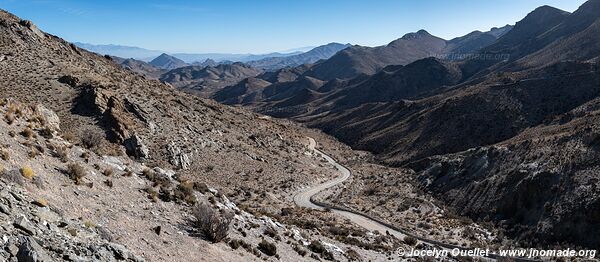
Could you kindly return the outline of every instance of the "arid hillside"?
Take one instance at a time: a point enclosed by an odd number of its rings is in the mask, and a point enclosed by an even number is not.
[[[25,260],[40,257],[57,260],[150,261],[246,261],[370,260],[400,259],[397,249],[418,245],[428,249],[437,244],[420,242],[411,237],[401,238],[365,229],[360,225],[329,211],[298,207],[293,199],[298,191],[337,176],[337,169],[309,147],[309,136],[317,141],[320,149],[337,158],[363,163],[370,159],[323,133],[286,120],[277,120],[242,109],[229,107],[179,91],[172,86],[122,68],[110,58],[85,51],[59,38],[40,31],[34,24],[0,10],[0,112],[2,116],[0,123],[0,182],[3,188],[0,194],[0,217],[5,218],[0,231],[6,238],[0,258]],[[471,223],[451,223],[435,220],[433,224],[442,223],[455,233],[467,226],[480,229],[485,233],[461,242],[462,245],[513,245],[497,235],[489,236],[494,230]],[[436,213],[420,214],[418,209],[406,211],[411,217],[442,216],[445,207],[437,204]],[[431,205],[432,196],[412,194],[423,206]],[[384,167],[373,164],[367,170],[374,173],[384,172]],[[436,239],[446,242],[446,235],[438,231]],[[414,221],[399,224],[410,229]]]

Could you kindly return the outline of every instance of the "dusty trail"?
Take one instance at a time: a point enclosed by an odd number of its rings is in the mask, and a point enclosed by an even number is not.
[[[318,193],[322,191],[340,184],[350,178],[351,174],[350,170],[336,162],[334,159],[315,148],[317,144],[313,138],[309,138],[309,148],[332,164],[342,174],[333,179],[306,189],[300,190],[294,197],[294,201],[296,205],[303,207],[315,209],[324,210],[324,207],[314,202],[311,198]],[[357,214],[333,208],[331,208],[331,211],[351,220],[351,221],[368,230],[374,231],[376,230],[382,233],[388,232],[400,239],[402,239],[407,235],[362,215]]]
[[[351,171],[347,168],[338,163],[332,158],[324,153],[316,149],[316,141],[309,137],[309,148],[325,159],[339,171],[340,175],[333,179],[311,187],[300,190],[294,195],[294,201],[297,206],[321,210],[328,208],[334,213],[346,218],[360,226],[368,230],[372,231],[376,230],[383,234],[386,232],[402,240],[407,236],[415,237],[419,242],[432,245],[444,249],[469,249],[464,247],[443,243],[438,241],[420,237],[403,231],[364,215],[359,214],[343,210],[333,207],[327,207],[314,201],[312,197],[322,191],[338,185],[342,183],[351,177]],[[485,260],[494,261],[501,257],[491,253]],[[537,261],[527,259],[511,258],[517,261]]]

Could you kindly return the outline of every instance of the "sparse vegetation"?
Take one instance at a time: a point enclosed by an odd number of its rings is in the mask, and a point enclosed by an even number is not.
[[[194,183],[188,182],[183,182],[178,185],[177,186],[174,192],[175,199],[185,202],[189,204],[194,204],[198,201],[197,200],[194,193]]]
[[[417,239],[411,236],[405,236],[403,240],[405,244],[409,245],[410,246],[415,246],[417,243]]]
[[[207,240],[217,243],[221,241],[227,237],[229,229],[230,224],[233,218],[233,213],[225,211],[221,212],[215,210],[208,204],[204,202],[201,202],[194,207],[193,211],[193,215],[195,218],[194,224],[201,232]]]
[[[13,113],[7,112],[4,117],[7,124],[12,125],[15,121],[15,117]]]
[[[70,178],[74,181],[76,185],[80,185],[82,182],[83,176],[84,178],[87,174],[85,168],[79,164],[75,163],[72,163],[67,166],[67,171]]]
[[[84,132],[81,138],[82,145],[86,148],[89,149],[97,149],[102,143],[104,139],[104,134],[98,131],[93,129],[89,129]]]
[[[33,130],[28,127],[26,128],[22,131],[20,133],[22,136],[28,139],[32,139],[34,137],[34,133]]]
[[[84,226],[91,229],[96,228],[96,224],[93,222],[89,220],[87,220],[84,222]]]
[[[53,132],[49,127],[45,127],[41,129],[38,132],[41,136],[47,139],[53,138]]]
[[[32,180],[35,175],[35,174],[31,167],[27,166],[23,166],[20,171],[22,176],[27,179]]]
[[[274,228],[270,227],[267,227],[264,231],[263,233],[268,236],[274,239],[279,239],[278,233],[277,232]]]
[[[0,158],[5,161],[11,160],[10,159],[10,154],[8,150],[3,148],[3,149],[0,150]]]
[[[320,241],[312,241],[308,247],[311,251],[315,253],[320,254],[323,259],[328,260],[333,260],[334,258],[332,253],[328,251]]]
[[[296,245],[293,246],[294,251],[296,251],[300,256],[304,257],[308,253],[306,249],[303,248],[296,244]]]
[[[277,255],[277,249],[276,245],[265,240],[263,240],[258,244],[258,248],[260,251],[268,256],[273,256]]]

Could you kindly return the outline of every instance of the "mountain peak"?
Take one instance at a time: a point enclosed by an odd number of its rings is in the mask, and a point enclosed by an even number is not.
[[[423,37],[427,37],[431,36],[431,34],[425,30],[422,29],[416,32],[410,33],[405,34],[401,39],[409,40],[410,39],[415,39]]]
[[[553,7],[546,5],[544,5],[537,8],[528,14],[522,21],[526,21],[541,22],[553,17],[558,16],[563,16],[569,14],[569,12]]]
[[[162,53],[162,54],[154,59],[150,62],[148,63],[156,67],[169,70],[174,69],[181,67],[187,66],[188,64],[181,60],[173,56],[169,55],[165,53]]]

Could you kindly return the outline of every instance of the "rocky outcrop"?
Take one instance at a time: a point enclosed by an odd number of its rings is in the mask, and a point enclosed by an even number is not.
[[[167,145],[167,149],[169,157],[169,162],[173,165],[181,169],[187,169],[190,167],[192,154],[190,152],[189,154],[182,152],[182,150],[178,145],[173,142],[172,142]]]
[[[41,31],[40,31],[34,23],[28,20],[21,20],[19,24],[26,27],[27,28],[33,32],[36,36],[40,37],[44,37],[46,35]]]
[[[126,149],[127,154],[136,158],[140,160],[144,160],[148,158],[150,153],[148,147],[143,143],[141,138],[135,133],[132,136],[123,142]]]
[[[35,108],[35,113],[36,113],[42,118],[45,123],[45,124],[51,131],[56,132],[60,131],[60,119],[58,115],[53,111],[47,108],[40,104],[38,104]]]
[[[0,261],[9,261],[38,262],[63,261],[144,261],[144,259],[134,254],[124,247],[104,239],[100,235],[101,228],[93,228],[85,225],[80,222],[64,218],[58,213],[52,209],[39,203],[44,201],[34,201],[17,185],[13,185],[0,180],[0,222],[0,233],[1,237],[0,242]]]

